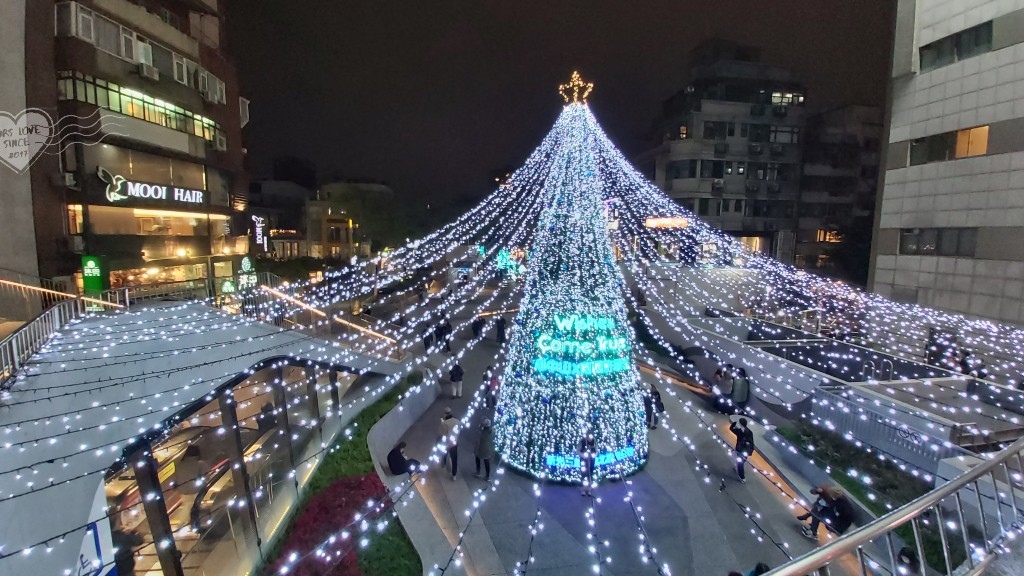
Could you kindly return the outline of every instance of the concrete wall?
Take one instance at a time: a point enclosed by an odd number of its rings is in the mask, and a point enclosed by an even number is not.
[[[18,174],[6,165],[0,165],[0,196],[3,200],[3,213],[12,217],[5,218],[4,227],[5,247],[0,252],[0,267],[22,273],[37,276],[38,268],[30,178],[28,173]],[[0,93],[0,111],[16,116],[26,108],[25,73],[26,0],[4,0],[0,5]],[[52,29],[35,32],[52,34]]]
[[[440,380],[427,372],[423,382],[424,390],[402,401],[399,406],[391,410],[372,427],[367,437],[368,445],[378,475],[384,484],[390,488],[397,486],[406,476],[393,476],[387,468],[386,459],[388,453],[416,421],[420,419],[434,402],[440,391],[438,384]],[[431,573],[434,564],[445,562],[451,551],[451,546],[423,498],[412,495],[405,500],[406,504],[397,508],[399,517],[422,562],[424,576]]]

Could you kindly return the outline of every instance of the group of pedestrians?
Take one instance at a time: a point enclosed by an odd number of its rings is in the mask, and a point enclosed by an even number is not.
[[[442,465],[446,472],[450,473],[452,480],[456,480],[459,468],[459,435],[462,423],[452,414],[452,409],[447,407],[441,421],[438,431],[446,446],[446,452]],[[490,482],[491,464],[495,457],[494,432],[490,418],[484,418],[480,423],[477,440],[474,446],[474,453],[476,469],[475,477]],[[484,473],[480,473],[482,468]]]
[[[445,316],[440,323],[432,328],[428,327],[423,328],[420,335],[425,352],[430,352],[435,343],[442,345],[444,352],[452,353],[451,344],[454,328],[449,318]],[[507,341],[507,322],[504,316],[499,316],[495,323],[495,341],[501,345]],[[472,320],[471,325],[473,339],[482,338],[485,322],[482,317],[477,317]]]

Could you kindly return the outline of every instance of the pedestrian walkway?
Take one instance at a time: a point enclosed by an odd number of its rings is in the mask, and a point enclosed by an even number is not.
[[[668,564],[673,575],[726,575],[731,570],[745,572],[761,561],[775,567],[812,549],[815,544],[801,537],[791,497],[796,494],[786,485],[784,493],[768,479],[749,471],[746,484],[739,483],[725,440],[718,435],[719,415],[706,415],[715,430],[709,430],[683,405],[693,394],[680,386],[675,398],[663,390],[668,425],[675,429],[677,440],[665,424],[650,433],[650,458],[644,470],[628,478],[629,482],[608,481],[598,487],[595,532],[597,540],[609,543],[600,553],[611,561],[601,566],[601,574],[656,574],[658,570],[639,555],[640,528],[626,496],[630,490],[645,519],[643,523],[660,564]],[[459,441],[459,471],[456,481],[434,464],[418,491],[434,517],[402,515],[403,523],[413,539],[439,548],[446,539],[449,547],[441,550],[419,550],[426,564],[447,559],[463,530],[464,571],[475,576],[512,574],[517,562],[525,561],[530,551],[535,561],[527,573],[539,576],[591,573],[594,557],[588,550],[586,509],[589,502],[576,487],[542,483],[539,498],[534,491],[534,480],[508,470],[494,492],[487,492],[487,498],[467,530],[473,492],[486,484],[475,477],[473,452],[480,420],[492,414],[482,409],[465,427]],[[425,459],[438,437],[437,426],[446,407],[451,407],[457,417],[464,415],[485,369],[500,351],[491,330],[486,340],[460,359],[466,374],[463,399],[449,399],[450,390],[442,383],[442,395],[404,435],[410,457]],[[539,506],[544,527],[531,546],[529,528]],[[456,353],[469,336],[468,330],[456,335]],[[768,464],[755,457],[756,466],[770,470]],[[425,535],[442,530],[445,539]]]

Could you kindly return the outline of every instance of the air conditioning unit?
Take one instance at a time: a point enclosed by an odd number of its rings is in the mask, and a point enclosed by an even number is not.
[[[765,116],[766,108],[764,104],[755,104],[751,106],[751,116]]]
[[[138,63],[138,71],[140,76],[154,81],[160,81],[160,74],[158,69],[154,66],[150,64],[144,63]]]
[[[724,186],[724,180],[722,179],[714,179],[712,182],[712,189],[716,189],[720,190],[725,187]]]
[[[772,144],[770,147],[770,154],[773,156],[782,156],[784,153],[784,147],[780,144]]]
[[[772,181],[767,183],[767,188],[768,192],[771,192],[775,193],[780,192],[781,188],[781,183]]]
[[[761,144],[749,144],[748,149],[750,154],[755,155],[759,155],[763,153],[763,148]]]
[[[208,87],[206,88],[201,88],[199,91],[204,101],[211,103],[218,103],[216,96]]]
[[[228,147],[227,140],[225,136],[221,134],[216,134],[213,144],[215,149],[219,151],[227,151]]]
[[[773,113],[775,117],[786,117],[788,112],[788,106],[780,106],[778,105],[773,107]]]
[[[760,182],[753,180],[748,180],[745,185],[746,191],[749,192],[755,193],[760,191]]]

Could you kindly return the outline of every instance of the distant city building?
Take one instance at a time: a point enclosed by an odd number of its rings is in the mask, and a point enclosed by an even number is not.
[[[306,223],[305,212],[308,204],[315,196],[315,192],[292,181],[269,180],[251,182],[249,195],[253,248],[255,254],[276,259],[291,259],[310,256],[309,246],[305,239]],[[261,234],[258,225],[262,225],[266,228]]]
[[[655,183],[672,197],[710,223],[739,238],[752,250],[771,254],[784,261],[792,262],[797,221],[796,205],[799,197],[802,133],[805,120],[805,88],[791,71],[760,62],[758,50],[717,39],[702,43],[690,53],[690,80],[687,87],[664,103],[663,112],[657,123],[661,145],[653,154]]]
[[[240,96],[235,68],[225,51],[223,14],[217,0],[85,0],[81,1],[13,0],[0,3],[0,51],[5,77],[0,86],[0,109],[16,117],[25,109],[38,108],[59,123],[57,132],[68,137],[47,147],[23,174],[0,165],[0,193],[6,213],[5,232],[12,245],[0,252],[0,268],[46,277],[67,277],[81,272],[83,255],[100,257],[108,268],[99,272],[114,285],[202,279],[230,275],[248,249],[248,227],[244,227],[248,179],[243,163],[242,128],[248,120],[248,101]]]
[[[1015,323],[1024,322],[1024,4],[1018,1],[899,0],[897,10],[891,84],[891,123],[873,254],[871,284],[876,292],[898,300]]]
[[[862,226],[869,229],[873,222],[874,202],[878,181],[880,158],[880,142],[884,131],[882,109],[876,106],[849,105],[808,117],[805,129],[795,264],[805,268],[835,270],[830,252],[843,242],[852,240],[847,237],[855,226]],[[865,265],[869,256],[866,251],[863,255]]]

